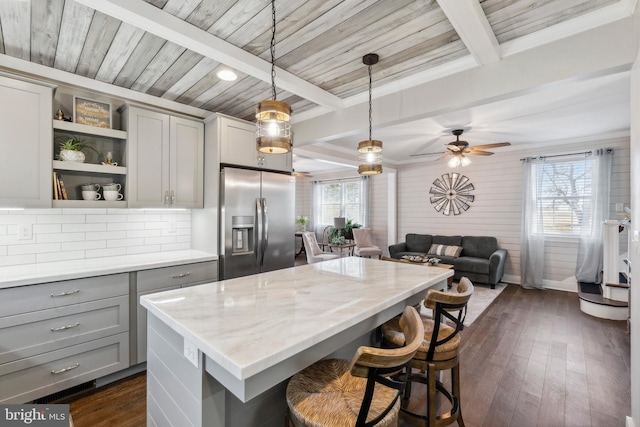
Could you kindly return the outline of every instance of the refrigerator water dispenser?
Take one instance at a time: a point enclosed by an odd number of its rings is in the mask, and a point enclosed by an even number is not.
[[[254,233],[254,216],[232,216],[232,254],[243,254],[252,253],[254,245],[253,239]]]

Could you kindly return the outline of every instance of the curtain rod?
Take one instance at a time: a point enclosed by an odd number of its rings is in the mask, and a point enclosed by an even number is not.
[[[590,155],[594,152],[590,151],[586,151],[584,152],[580,152],[564,154],[555,155],[543,156],[538,156],[523,158],[519,161],[523,161],[527,159],[536,159],[536,158],[540,159],[551,158],[568,156],[581,155]],[[611,152],[614,150],[611,148],[607,148],[606,150],[607,152]]]

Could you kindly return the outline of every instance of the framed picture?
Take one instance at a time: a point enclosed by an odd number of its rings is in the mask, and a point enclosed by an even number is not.
[[[111,116],[111,104],[107,102],[101,102],[76,96],[74,96],[73,110],[74,122],[81,124],[110,129],[112,127]]]

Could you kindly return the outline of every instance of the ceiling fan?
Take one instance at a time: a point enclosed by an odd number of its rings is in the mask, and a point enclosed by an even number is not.
[[[445,145],[448,151],[443,152],[414,154],[411,157],[438,154],[444,154],[438,160],[447,157],[451,157],[448,163],[448,166],[455,167],[459,165],[466,166],[472,162],[465,156],[466,154],[487,156],[495,154],[485,149],[488,149],[502,147],[512,145],[508,142],[504,142],[481,145],[473,146],[469,146],[469,142],[458,139],[464,131],[463,129],[456,129],[451,132],[456,137],[456,141],[451,142]]]

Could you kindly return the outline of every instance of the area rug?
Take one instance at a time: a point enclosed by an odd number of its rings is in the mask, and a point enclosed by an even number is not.
[[[507,286],[505,283],[498,283],[494,289],[491,289],[489,285],[478,285],[474,287],[474,292],[467,305],[467,314],[464,323],[465,327],[471,325],[490,305]],[[420,314],[430,316],[431,314],[431,310],[427,309],[422,305]]]

